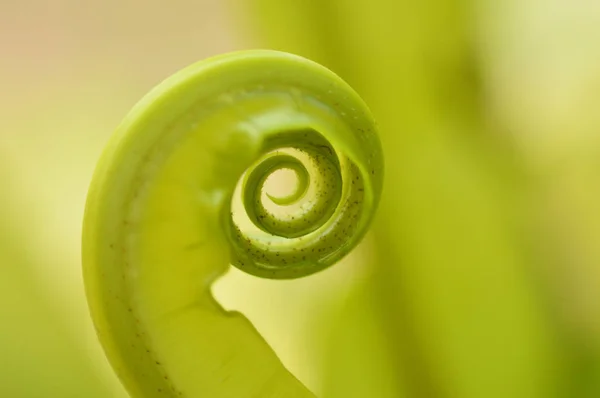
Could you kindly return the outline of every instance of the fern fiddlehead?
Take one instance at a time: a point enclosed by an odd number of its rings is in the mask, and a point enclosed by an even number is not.
[[[99,162],[88,194],[83,233],[83,269],[87,297],[97,333],[111,363],[132,397],[310,397],[314,396],[283,367],[278,358],[244,316],[224,311],[210,294],[210,285],[231,264],[251,274],[272,279],[289,279],[310,275],[335,263],[350,251],[364,235],[376,209],[382,187],[383,167],[381,148],[371,114],[357,94],[330,70],[303,58],[281,52],[258,50],[227,54],[196,63],[165,80],[136,105],[116,131]],[[281,195],[269,190],[269,178],[280,170],[289,170],[296,178],[292,192]]]

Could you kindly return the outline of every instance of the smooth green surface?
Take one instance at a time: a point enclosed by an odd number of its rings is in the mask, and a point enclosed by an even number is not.
[[[312,397],[311,393],[288,372],[249,321],[240,314],[225,312],[210,294],[211,283],[225,271],[229,262],[254,274],[274,278],[294,278],[310,274],[333,264],[352,249],[364,234],[373,215],[382,188],[383,168],[380,145],[370,113],[357,94],[332,72],[303,58],[273,51],[250,51],[219,56],[190,66],[160,84],[135,106],[112,138],[99,163],[89,193],[84,221],[83,260],[86,291],[97,332],[109,359],[132,397]],[[241,230],[233,221],[232,196],[245,171],[269,151],[298,147],[311,158],[306,169],[312,181],[339,191],[340,202],[327,221],[316,215],[309,216],[309,223],[323,223],[301,237],[270,237],[270,241],[251,235],[238,236]],[[258,171],[267,173],[289,164],[289,156],[271,156],[268,168]],[[321,176],[323,165],[339,177]],[[248,184],[254,193],[259,183]],[[321,192],[317,190],[314,200],[318,202]]]
[[[99,398],[114,396],[114,392],[99,372],[100,366],[94,361],[96,353],[87,347],[85,339],[72,324],[78,323],[62,310],[60,300],[47,293],[47,287],[40,279],[40,264],[36,262],[36,253],[29,249],[32,245],[31,232],[36,221],[28,212],[16,210],[24,197],[22,187],[10,173],[14,166],[0,155],[0,182],[3,189],[0,200],[0,397],[34,398],[59,397],[76,398],[80,397]],[[44,267],[56,267],[56,259],[45,259]]]

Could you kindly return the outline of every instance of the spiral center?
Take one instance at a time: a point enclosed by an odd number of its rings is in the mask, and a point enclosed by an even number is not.
[[[302,188],[300,185],[300,180],[297,172],[289,168],[282,168],[275,171],[268,176],[265,182],[263,190],[264,195],[272,202],[280,205],[293,202],[301,193]]]
[[[236,256],[231,262],[237,266],[248,269],[249,264],[255,264],[257,268],[251,268],[255,273],[293,277],[306,267],[317,270],[346,248],[349,239],[353,234],[362,211],[364,191],[364,181],[357,167],[346,157],[342,155],[315,130],[304,129],[296,131],[287,131],[273,136],[266,142],[262,153],[243,175],[232,198],[231,225],[232,239],[235,243]]]

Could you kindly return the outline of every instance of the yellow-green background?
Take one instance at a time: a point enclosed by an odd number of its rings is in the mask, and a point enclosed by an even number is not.
[[[383,201],[371,234],[349,259],[319,275],[292,282],[263,281],[233,271],[215,286],[215,293],[224,306],[245,312],[292,371],[320,397],[429,398],[590,398],[600,396],[600,2],[588,0],[429,0],[200,0],[158,1],[7,0],[0,3],[0,397],[126,397],[97,344],[85,302],[79,260],[80,229],[87,186],[96,161],[110,133],[134,103],[162,79],[198,59],[231,50],[266,47],[295,52],[325,64],[346,79],[367,101],[379,121],[387,166]]]

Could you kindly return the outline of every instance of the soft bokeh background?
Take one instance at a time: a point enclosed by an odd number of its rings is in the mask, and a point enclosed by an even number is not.
[[[125,397],[97,342],[87,310],[80,271],[79,246],[84,201],[94,165],[109,135],[135,102],[162,79],[196,60],[231,50],[265,47],[295,52],[325,64],[346,79],[368,102],[380,124],[387,169],[384,197],[372,234],[346,261],[316,276],[293,282],[262,281],[233,271],[215,285],[214,293],[225,307],[244,311],[292,371],[320,397],[428,398],[537,397],[592,398],[600,394],[600,3],[594,0],[431,0],[422,2],[389,0],[213,0],[145,1],[7,0],[0,2],[0,397]]]

